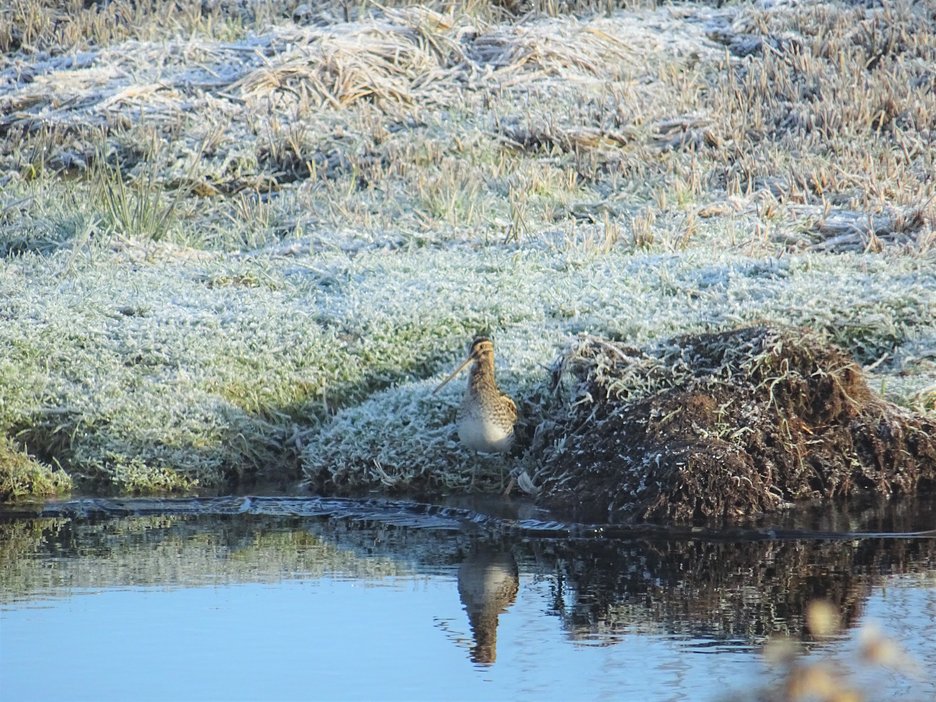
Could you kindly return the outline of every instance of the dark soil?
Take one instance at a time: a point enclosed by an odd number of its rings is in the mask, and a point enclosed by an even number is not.
[[[869,389],[860,367],[844,353],[809,332],[763,328],[749,328],[722,333],[681,337],[650,353],[590,337],[568,352],[554,368],[551,401],[532,450],[542,456],[536,475],[542,503],[571,512],[577,518],[616,522],[698,523],[731,520],[781,509],[793,502],[835,498],[864,493],[905,495],[936,488],[936,422],[884,401]]]

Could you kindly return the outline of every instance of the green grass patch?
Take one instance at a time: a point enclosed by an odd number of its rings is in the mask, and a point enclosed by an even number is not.
[[[70,492],[72,488],[72,478],[60,469],[54,469],[31,456],[7,437],[0,435],[0,501],[12,501],[59,496]]]

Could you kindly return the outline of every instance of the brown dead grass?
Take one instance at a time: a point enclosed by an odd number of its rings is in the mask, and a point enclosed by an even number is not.
[[[17,59],[0,60],[10,90],[0,97],[0,163],[16,178],[87,174],[99,153],[131,176],[158,164],[165,190],[184,183],[194,198],[313,185],[282,218],[292,223],[307,221],[309,210],[324,224],[384,231],[404,226],[410,231],[462,230],[485,238],[510,226],[509,238],[529,239],[554,226],[575,227],[581,204],[603,199],[613,214],[606,227],[634,230],[636,211],[650,204],[658,222],[708,221],[663,235],[621,237],[679,249],[737,220],[758,247],[832,252],[895,248],[922,253],[933,247],[933,216],[924,212],[934,195],[936,96],[931,67],[936,59],[936,20],[917,4],[870,7],[837,4],[711,7],[698,5],[606,12],[608,3],[531,3],[520,15],[477,3],[412,7],[325,4],[309,18],[283,3],[174,3],[160,26],[152,5],[118,0],[98,6],[19,0],[0,16],[0,38],[20,30]],[[199,228],[218,228],[228,209],[221,200],[192,206]],[[922,212],[887,230],[887,219]]]
[[[780,509],[788,503],[845,497],[868,492],[884,495],[907,494],[936,487],[936,423],[880,400],[869,388],[858,364],[814,335],[759,327],[729,332],[677,338],[650,354],[591,337],[583,339],[561,358],[553,373],[553,387],[560,400],[538,429],[532,451],[540,467],[536,477],[545,503],[590,518],[678,523],[731,520]]]
[[[399,10],[386,10],[382,19],[337,26],[324,32],[320,29],[300,30],[279,38],[293,48],[279,54],[266,65],[250,72],[229,87],[252,101],[263,101],[270,109],[281,109],[293,101],[301,111],[324,108],[343,109],[362,99],[382,104],[431,104],[438,84],[443,93],[450,92],[464,58],[451,18],[421,7]]]

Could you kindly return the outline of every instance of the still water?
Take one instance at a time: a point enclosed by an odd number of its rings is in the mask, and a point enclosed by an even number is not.
[[[0,700],[481,700],[741,700],[778,687],[790,668],[764,661],[767,641],[790,640],[799,666],[831,661],[840,665],[848,683],[875,700],[936,700],[936,531],[936,500],[893,503],[844,511],[824,508],[787,515],[776,530],[686,533],[655,531],[616,533],[558,523],[525,503],[462,504],[440,508],[401,502],[266,498],[229,498],[210,500],[82,500],[50,505],[34,513],[0,514]],[[816,598],[828,599],[842,615],[839,634],[818,642],[806,634],[805,607]],[[861,642],[876,628],[908,654],[871,665],[860,660]]]

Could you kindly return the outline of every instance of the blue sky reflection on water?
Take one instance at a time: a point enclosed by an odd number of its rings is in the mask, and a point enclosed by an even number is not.
[[[594,641],[571,642],[556,618],[543,615],[548,599],[542,585],[522,576],[517,601],[500,617],[496,662],[488,667],[470,662],[471,633],[453,573],[369,581],[331,579],[177,589],[153,587],[83,591],[3,608],[2,697],[9,700],[324,699],[703,699],[754,677],[761,667],[752,653],[737,652],[712,656],[687,653],[684,641],[648,634],[624,635],[613,646]]]
[[[517,600],[499,619],[496,663],[481,667],[468,660],[472,634],[456,588],[455,572],[367,581],[339,578],[174,589],[154,587],[78,591],[2,607],[1,691],[4,700],[112,700],[463,699],[650,700],[712,699],[728,690],[743,690],[766,678],[756,652],[742,648],[711,654],[701,653],[691,640],[651,633],[618,634],[611,646],[599,638],[572,642],[556,617],[544,616],[550,598],[544,583],[523,575]],[[936,591],[904,587],[876,592],[869,601],[868,615],[890,628],[905,626],[905,610],[936,612]],[[936,645],[923,630],[910,645],[936,665]],[[902,688],[913,695],[913,685]]]

